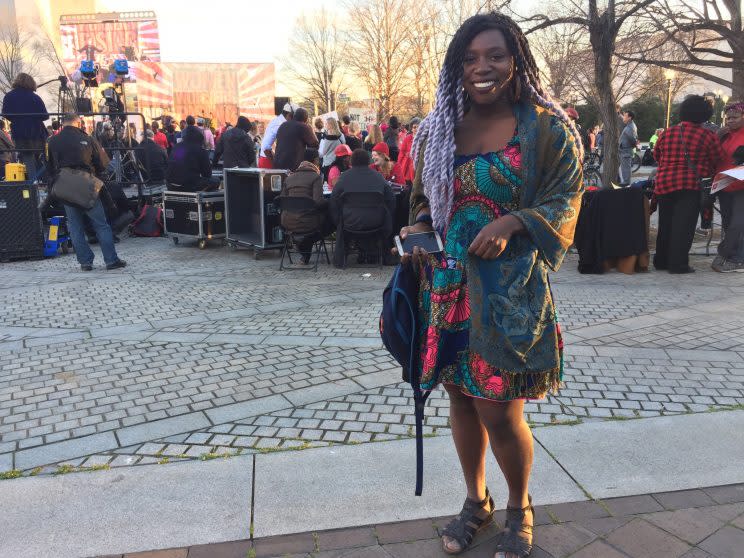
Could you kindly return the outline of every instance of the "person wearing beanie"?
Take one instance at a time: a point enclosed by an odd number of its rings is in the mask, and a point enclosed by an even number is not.
[[[243,116],[239,116],[235,127],[229,128],[220,135],[217,141],[213,158],[213,164],[217,165],[221,157],[223,162],[223,168],[231,168],[235,167],[246,168],[251,168],[256,166],[256,152],[254,140],[250,135],[251,123],[247,117]]]
[[[302,263],[306,265],[309,263],[313,246],[316,241],[329,235],[333,230],[333,226],[328,216],[328,203],[323,194],[323,182],[319,166],[319,155],[316,148],[307,148],[303,155],[303,160],[294,172],[289,174],[284,182],[281,192],[281,197],[301,197],[312,198],[315,203],[315,209],[298,212],[287,210],[281,211],[281,224],[287,231],[302,232],[302,238],[299,242],[295,239]]]
[[[373,164],[369,167],[379,172],[386,181],[398,184],[405,184],[405,181],[403,169],[399,163],[394,163],[390,158],[390,153],[389,146],[384,142],[380,142],[372,147],[372,156]]]
[[[336,158],[330,168],[328,176],[328,183],[331,189],[333,188],[339,179],[342,173],[349,169],[351,165],[350,160],[352,153],[351,148],[347,145],[342,144],[337,146],[334,152]]]

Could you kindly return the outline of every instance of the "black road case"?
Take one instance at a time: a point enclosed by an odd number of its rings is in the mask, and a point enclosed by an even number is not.
[[[282,248],[284,239],[280,221],[279,207],[274,200],[279,196],[287,174],[287,170],[248,168],[224,169],[223,183],[225,191],[226,231],[227,243],[234,247],[238,246],[253,247],[257,259],[262,250]]]
[[[39,208],[38,186],[28,182],[0,182],[0,261],[25,258],[42,258],[44,247],[44,229]]]
[[[176,245],[181,238],[197,240],[200,249],[205,248],[207,240],[216,239],[224,239],[226,230],[224,191],[203,192],[164,191],[163,196],[163,207],[165,231],[172,239]]]

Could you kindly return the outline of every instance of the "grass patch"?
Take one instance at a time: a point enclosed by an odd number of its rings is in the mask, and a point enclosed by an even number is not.
[[[156,463],[159,464],[167,464],[170,462],[170,458],[168,457],[163,457]]]
[[[221,458],[225,458],[226,459],[232,457],[237,456],[242,454],[242,449],[240,449],[235,452],[230,452],[216,453],[212,452],[201,454],[199,457],[200,460],[205,461],[213,460]]]
[[[28,474],[31,476],[36,476],[39,474],[43,471],[43,467],[37,467],[33,469],[32,469],[30,473]]]
[[[307,440],[302,440],[303,444],[299,446],[285,447],[263,448],[254,448],[261,454],[266,454],[279,452],[296,451],[300,451],[308,449],[312,447],[311,442]],[[333,444],[329,444],[328,448],[329,447]]]
[[[57,476],[71,473],[80,472],[90,472],[106,470],[110,470],[110,465],[106,464],[100,464],[89,466],[75,466],[67,464],[62,465],[58,465],[56,470],[52,472],[52,475]],[[41,470],[41,467],[36,469]]]
[[[0,480],[8,480],[18,478],[22,476],[22,471],[17,469],[13,469],[13,470],[2,472],[0,472]]]
[[[67,464],[63,465],[61,465],[57,466],[57,469],[52,473],[55,477],[56,476],[67,474],[74,472],[75,472],[76,468],[75,466]]]
[[[737,404],[735,405],[713,406],[709,406],[708,411],[709,413],[725,411],[729,411],[744,410],[744,404]]]
[[[85,466],[77,468],[77,472],[89,472],[105,470],[110,470],[111,468],[109,464],[97,464],[99,465]]]

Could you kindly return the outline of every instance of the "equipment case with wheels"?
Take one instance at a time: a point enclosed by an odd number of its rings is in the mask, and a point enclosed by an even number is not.
[[[200,249],[205,248],[207,240],[218,239],[224,239],[226,232],[225,207],[225,197],[223,191],[204,192],[186,192],[166,190],[163,194],[163,202],[164,224],[166,234],[172,237],[174,243],[177,244],[181,238],[197,240]]]
[[[29,182],[0,182],[0,261],[8,261],[13,259],[34,258],[42,258],[45,244],[44,229],[39,208],[39,198],[37,186]]]
[[[288,172],[280,169],[238,168],[224,169],[223,180],[225,191],[226,232],[227,243],[232,246],[252,247],[256,250],[255,255],[257,259],[261,251],[269,249],[282,249],[284,245],[283,231],[281,227],[279,207],[275,200],[279,196]]]

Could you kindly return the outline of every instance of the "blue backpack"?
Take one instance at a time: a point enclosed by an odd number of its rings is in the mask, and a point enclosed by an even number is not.
[[[425,404],[430,392],[423,392],[420,388],[418,294],[418,279],[411,263],[397,266],[389,283],[383,293],[383,305],[379,323],[380,334],[385,348],[402,367],[402,381],[409,383],[413,390],[415,407],[416,447],[416,484],[415,495],[420,496],[422,492],[423,476],[423,424]]]

